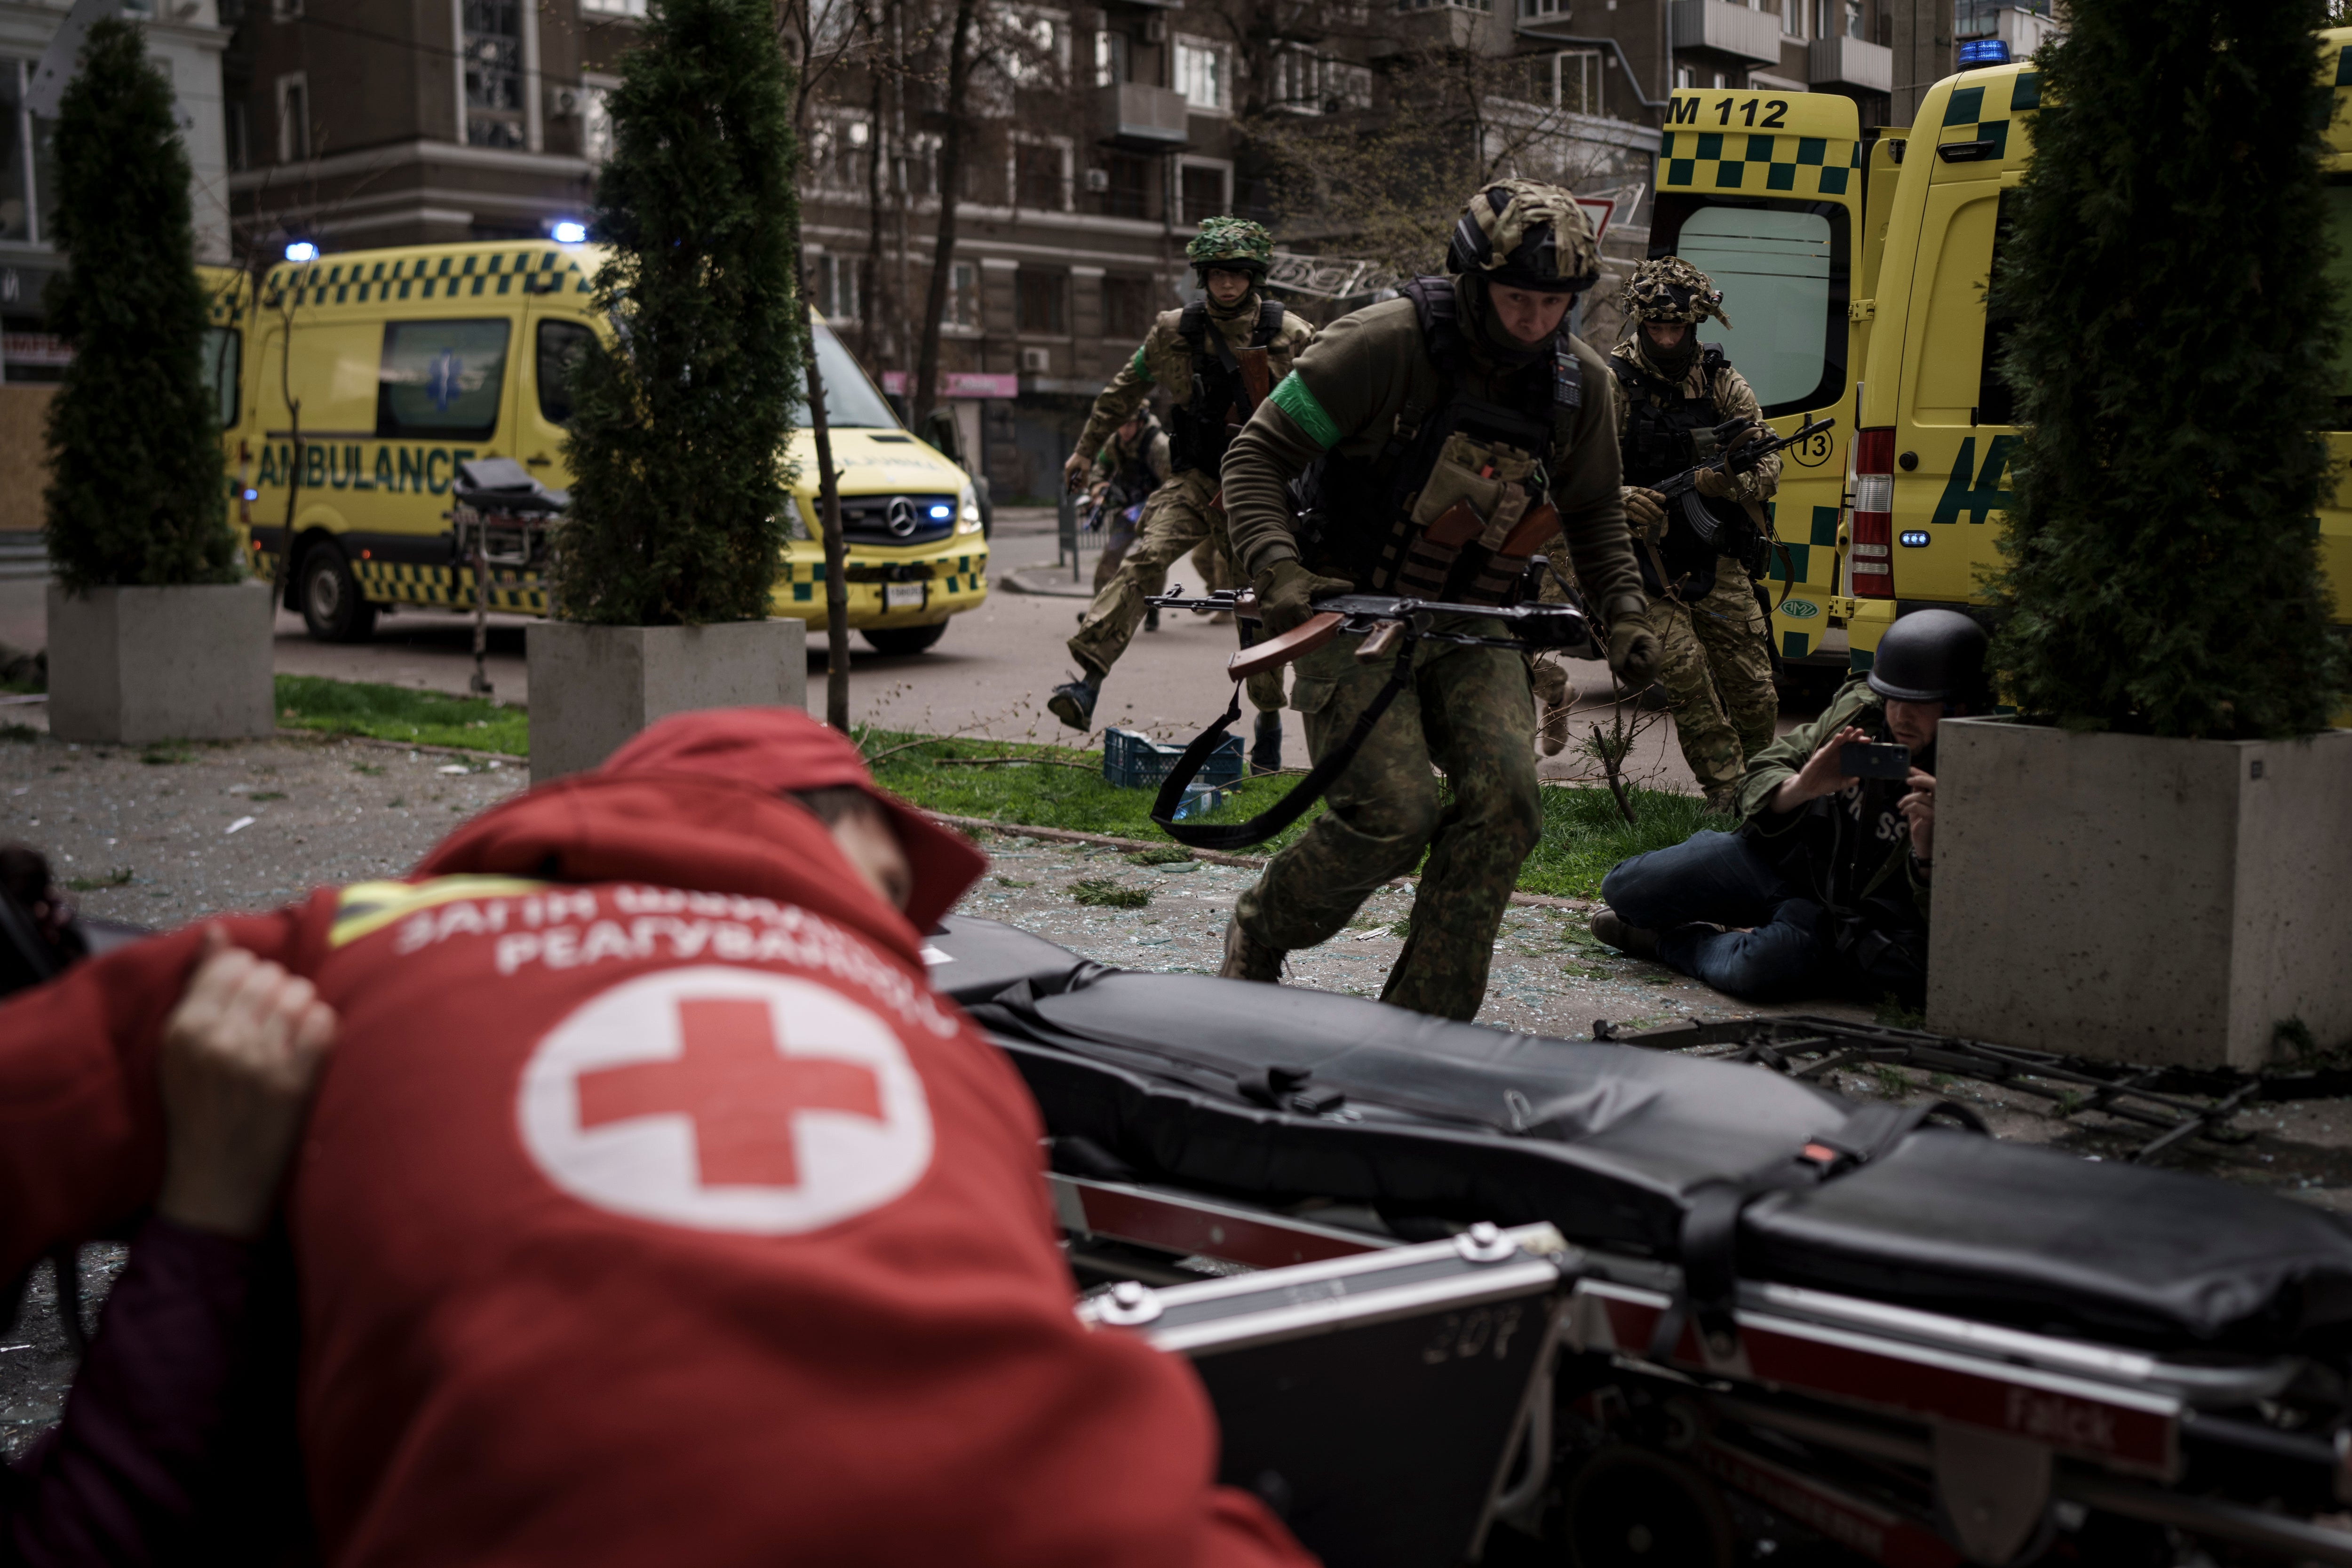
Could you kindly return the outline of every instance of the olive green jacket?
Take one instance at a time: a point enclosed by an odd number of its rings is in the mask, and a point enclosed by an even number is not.
[[[1769,857],[1777,858],[1799,836],[1817,837],[1821,815],[1853,817],[1850,832],[1835,836],[1853,861],[1846,877],[1825,866],[1815,889],[1831,907],[1841,907],[1875,879],[1874,893],[1887,897],[1906,889],[1922,921],[1928,915],[1930,885],[1908,853],[1907,823],[1897,814],[1886,816],[1906,789],[1890,781],[1850,781],[1845,791],[1807,804],[1823,808],[1822,814],[1805,809],[1776,816],[1767,806],[1782,782],[1795,775],[1829,738],[1851,724],[1878,742],[1891,740],[1883,699],[1858,675],[1843,686],[1819,717],[1777,739],[1751,758],[1737,786],[1737,810],[1749,834]],[[1902,850],[1899,871],[1886,870]]]
[[[1412,300],[1401,298],[1360,310],[1326,327],[1227,449],[1222,477],[1228,525],[1236,558],[1253,577],[1298,552],[1287,485],[1326,449],[1367,461],[1381,452],[1408,402],[1424,410],[1436,406],[1444,395],[1441,373],[1427,353]],[[1583,369],[1583,397],[1565,444],[1554,440],[1545,456],[1549,498],[1560,517],[1575,574],[1595,609],[1605,617],[1640,613],[1645,604],[1622,507],[1612,374],[1591,348],[1571,339]],[[1462,378],[1461,394],[1501,404],[1509,398],[1501,374],[1481,372],[1475,359]]]
[[[1074,450],[1091,458],[1147,398],[1154,384],[1167,389],[1178,405],[1192,395],[1192,351],[1177,331],[1182,310],[1161,311],[1141,345],[1098,395]],[[1289,371],[1295,357],[1315,338],[1315,327],[1286,310],[1281,329],[1268,346],[1269,380],[1278,383]],[[1254,290],[1227,313],[1212,305],[1209,311],[1211,323],[1236,350],[1247,345],[1256,328],[1263,296]]]

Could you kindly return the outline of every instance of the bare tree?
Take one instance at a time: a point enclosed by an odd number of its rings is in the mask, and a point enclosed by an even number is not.
[[[973,38],[977,0],[956,0],[950,39],[944,109],[945,125],[939,161],[938,191],[939,208],[930,276],[927,289],[912,413],[922,419],[938,399],[941,320],[946,309],[957,236],[957,200],[961,191],[969,117],[966,100],[971,89],[974,60]]]

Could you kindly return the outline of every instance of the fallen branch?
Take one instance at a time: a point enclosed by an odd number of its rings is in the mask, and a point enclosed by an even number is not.
[[[967,765],[979,766],[1003,764],[1055,765],[1092,773],[1100,772],[1097,765],[1067,762],[1059,759],[1004,756],[999,757],[960,758],[952,757],[933,759],[933,766]]]

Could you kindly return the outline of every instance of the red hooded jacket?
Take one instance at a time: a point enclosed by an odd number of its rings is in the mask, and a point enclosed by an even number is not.
[[[1213,1485],[1213,1418],[1188,1366],[1123,1333],[1079,1327],[1040,1173],[1038,1117],[1014,1072],[925,980],[916,927],[868,890],[812,815],[777,792],[866,781],[847,746],[801,714],[762,709],[685,715],[653,730],[602,771],[535,789],[463,826],[404,880],[324,889],[280,912],[225,921],[235,942],[312,978],[343,1020],[289,1186],[287,1213],[301,1292],[301,1433],[320,1539],[335,1564],[930,1563],[1271,1564],[1308,1561],[1255,1500]],[[0,1279],[54,1245],[119,1225],[153,1199],[162,1161],[155,1047],[199,944],[194,927],[110,954],[0,1007]],[[985,862],[927,821],[906,837],[921,919],[940,913]]]

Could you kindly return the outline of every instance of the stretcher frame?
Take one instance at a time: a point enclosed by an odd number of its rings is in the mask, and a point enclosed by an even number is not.
[[[1886,1568],[2021,1562],[2037,1551],[2062,1509],[2094,1510],[2302,1562],[2352,1566],[2352,1533],[2241,1500],[2181,1490],[2191,1445],[2236,1447],[2265,1462],[2326,1471],[2337,1505],[2352,1504],[2352,1445],[2256,1426],[2220,1414],[2273,1399],[2298,1376],[2300,1357],[2194,1360],[2062,1338],[1769,1281],[1741,1281],[1729,1342],[1712,1346],[1688,1323],[1664,1363],[1647,1353],[1659,1321],[1675,1301],[1681,1271],[1651,1260],[1571,1247],[1573,1282],[1559,1340],[1565,1425],[1606,1436],[1632,1397],[1664,1409],[1673,1461]],[[1247,1269],[1299,1268],[1401,1244],[1373,1233],[1188,1192],[1057,1173],[1048,1178],[1071,1261],[1081,1273],[1165,1283]],[[1496,1517],[1524,1523],[1537,1506],[1523,1481]],[[1551,1422],[1529,1419],[1530,1449],[1552,1445]],[[1550,1469],[1552,1455],[1529,1452],[1524,1470]]]

